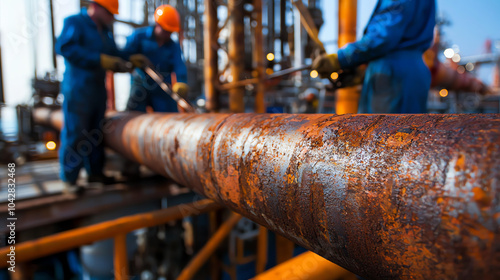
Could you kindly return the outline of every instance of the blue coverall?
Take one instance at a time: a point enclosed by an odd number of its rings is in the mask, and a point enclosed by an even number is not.
[[[139,54],[145,55],[153,64],[157,71],[161,73],[167,84],[171,84],[171,74],[175,72],[177,82],[187,83],[187,70],[179,43],[176,42],[171,39],[161,46],[159,46],[155,38],[154,31],[154,26],[140,28],[127,38],[127,43],[123,51],[128,55]],[[127,105],[127,110],[141,111],[145,112],[147,106],[151,106],[155,112],[178,112],[177,103],[167,94],[148,76],[142,70],[136,69],[136,74],[132,76],[131,93]]]
[[[59,155],[61,170],[60,175],[62,180],[75,185],[81,167],[84,166],[89,176],[99,176],[103,174],[104,161],[103,136],[101,129],[106,107],[107,94],[105,87],[105,71],[100,64],[100,57],[102,53],[115,56],[120,56],[111,31],[106,29],[98,30],[97,26],[87,13],[87,9],[82,9],[80,14],[65,18],[63,29],[56,43],[56,52],[65,58],[65,71],[62,84],[64,124],[61,134],[61,144]]]
[[[359,113],[425,113],[428,92],[430,88],[431,76],[429,69],[423,62],[422,55],[430,46],[432,42],[435,23],[435,0],[379,0],[371,18],[365,30],[364,35],[359,41],[349,44],[338,52],[339,61],[342,68],[352,68],[360,65],[369,62],[364,82],[359,109]]]

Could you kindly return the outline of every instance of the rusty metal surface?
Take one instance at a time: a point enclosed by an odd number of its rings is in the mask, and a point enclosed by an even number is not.
[[[500,227],[500,115],[333,115],[205,114],[201,115],[179,114],[149,114],[145,115],[117,115],[109,120],[105,128],[107,146],[123,154],[257,222],[357,274],[372,279],[500,279]]]

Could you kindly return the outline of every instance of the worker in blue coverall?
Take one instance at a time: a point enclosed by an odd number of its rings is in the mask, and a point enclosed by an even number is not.
[[[113,178],[104,176],[103,171],[105,157],[103,146],[103,134],[101,130],[105,113],[107,96],[105,86],[105,74],[106,70],[117,72],[128,72],[132,70],[131,63],[124,60],[117,48],[110,27],[114,20],[114,14],[118,14],[118,0],[94,0],[87,9],[82,9],[81,13],[65,18],[63,29],[55,46],[57,53],[64,57],[66,68],[62,85],[62,90],[64,97],[63,107],[64,125],[61,134],[61,146],[59,155],[61,167],[61,179],[65,184],[65,192],[76,192],[82,188],[76,184],[80,168],[84,166],[88,174],[88,182],[113,183]]]
[[[180,31],[180,18],[179,14],[175,8],[169,5],[161,5],[155,11],[155,26],[148,27],[137,29],[133,34],[128,37],[124,52],[130,56],[130,60],[136,68],[136,74],[132,76],[132,81],[131,92],[126,109],[145,112],[148,105],[156,112],[178,112],[178,107],[176,102],[168,95],[148,76],[141,69],[146,66],[153,66],[158,72],[162,74],[167,84],[173,84],[172,90],[182,96],[186,95],[189,89],[187,82],[187,71],[179,43],[171,39],[171,33]],[[175,81],[172,80],[172,74],[175,74]]]
[[[312,67],[317,70],[322,78],[328,77],[334,72],[344,69],[354,68],[362,64],[369,63],[366,72],[361,96],[359,113],[425,113],[427,98],[431,81],[431,73],[422,58],[423,53],[429,48],[432,42],[435,23],[435,0],[379,0],[362,38],[355,42],[347,45],[335,54],[325,54],[315,59]]]

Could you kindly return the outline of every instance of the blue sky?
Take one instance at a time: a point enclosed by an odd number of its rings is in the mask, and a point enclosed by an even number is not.
[[[38,73],[44,73],[52,69],[50,50],[48,15],[48,0],[0,0],[0,41],[2,48],[4,87],[7,104],[12,105],[28,101],[31,95],[30,81],[33,76],[34,59],[33,54],[33,46],[37,46],[38,52],[37,63]],[[483,53],[485,39],[489,39],[500,41],[500,0],[481,0],[477,1],[465,0],[437,0],[438,13],[444,13],[453,24],[444,29],[447,43],[459,45],[462,57]],[[337,40],[337,0],[323,0],[323,10],[326,23],[320,34],[321,39],[326,42]],[[54,0],[55,10],[55,24],[57,35],[62,28],[63,18],[78,11],[78,0]],[[361,37],[364,28],[376,3],[376,0],[358,0],[358,37]],[[124,105],[128,96],[129,78],[127,74],[116,74],[117,102]],[[485,66],[481,68],[480,77],[488,83],[491,81],[491,69]],[[329,52],[336,51],[336,44],[326,45]],[[63,64],[62,58],[58,58],[59,67]],[[27,17],[28,13],[36,16]],[[61,68],[59,74],[63,74]]]

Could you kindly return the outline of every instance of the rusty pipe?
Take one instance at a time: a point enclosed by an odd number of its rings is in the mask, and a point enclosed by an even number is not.
[[[156,114],[138,115],[124,114],[111,117],[103,128],[107,145],[123,155],[133,159],[280,234],[356,274],[372,279],[499,279],[500,227],[500,115],[337,115],[201,114]]]

